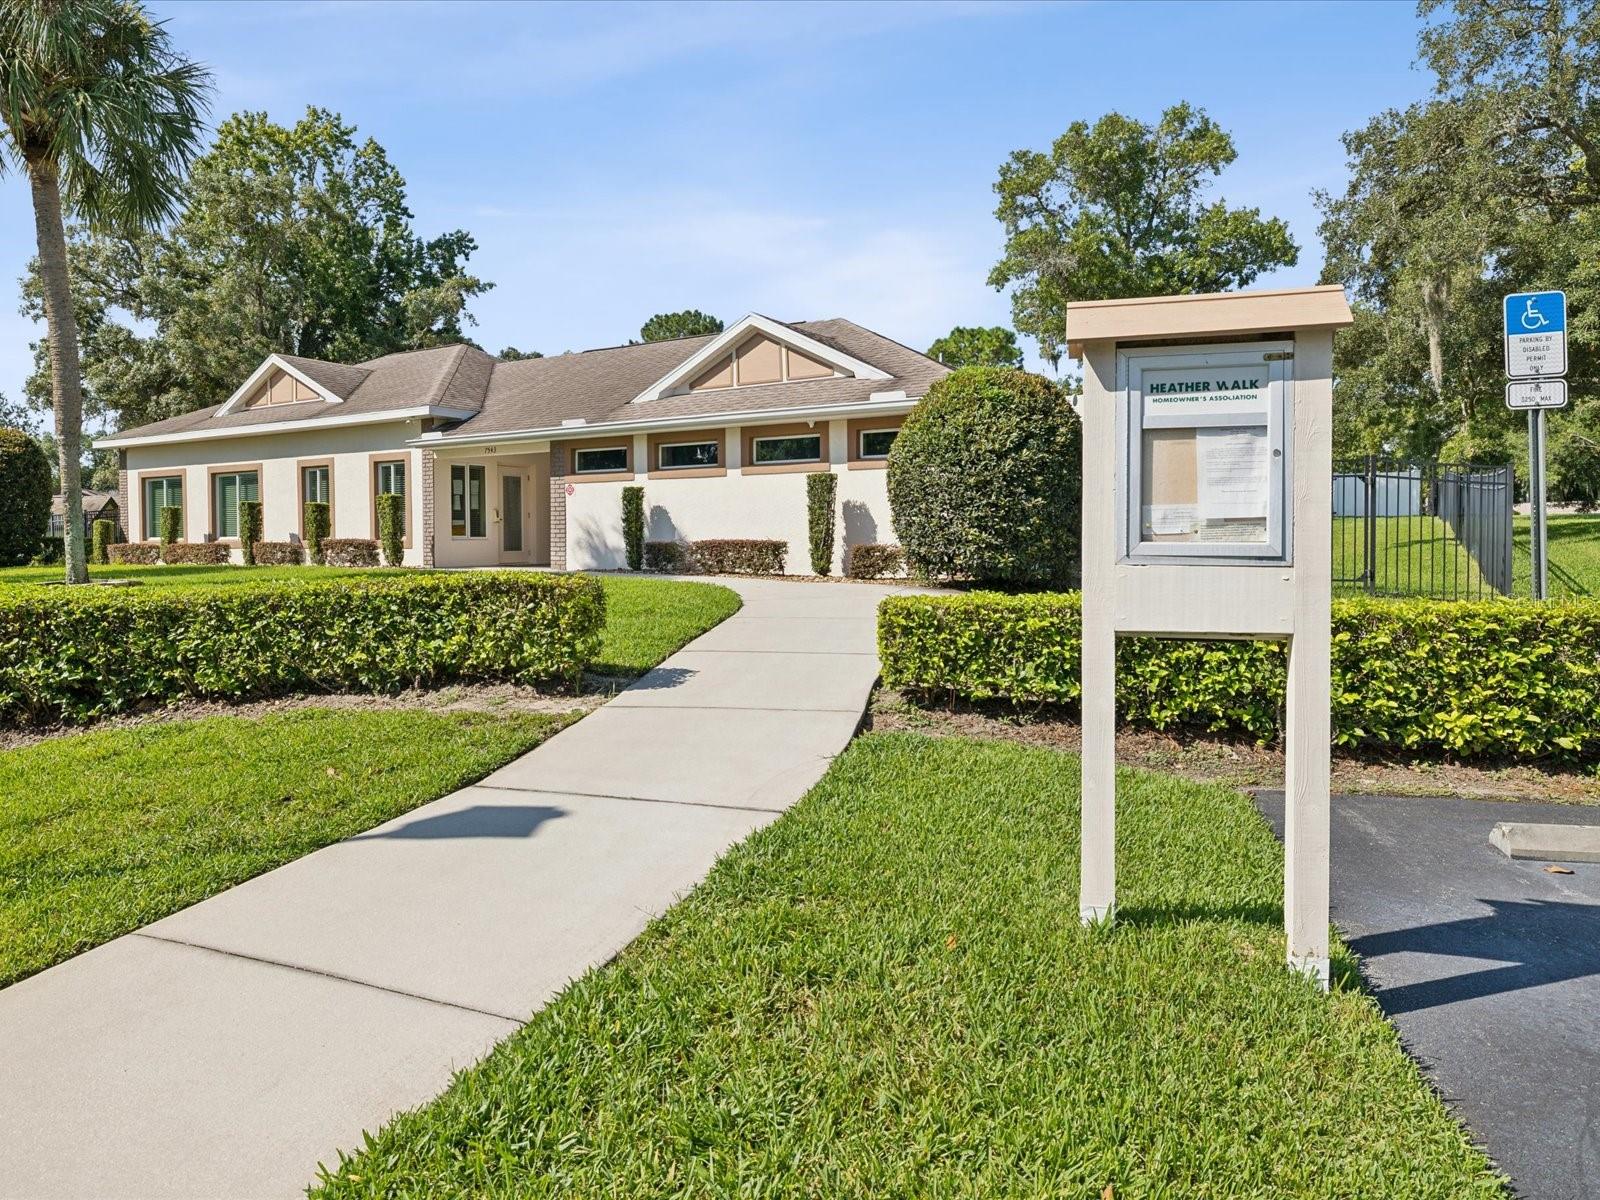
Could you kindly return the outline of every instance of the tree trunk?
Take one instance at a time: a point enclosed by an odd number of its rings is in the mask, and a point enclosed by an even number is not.
[[[1445,400],[1444,387],[1444,359],[1442,343],[1448,304],[1448,284],[1435,279],[1427,279],[1421,283],[1421,298],[1424,330],[1428,349],[1430,381],[1436,396],[1441,402]]]
[[[64,526],[65,578],[68,584],[87,583],[81,474],[82,394],[79,337],[71,298],[58,172],[53,162],[28,163],[36,227],[37,246],[49,340],[54,419],[61,485],[65,504]]]

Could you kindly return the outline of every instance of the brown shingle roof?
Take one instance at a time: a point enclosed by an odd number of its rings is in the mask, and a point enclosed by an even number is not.
[[[828,378],[675,396],[633,404],[633,398],[684,363],[714,339],[709,335],[503,363],[466,344],[391,354],[353,366],[282,356],[344,402],[242,409],[218,416],[218,405],[125,431],[117,437],[144,437],[212,430],[225,431],[272,423],[381,414],[388,411],[432,405],[477,413],[451,431],[451,437],[558,428],[565,421],[582,419],[587,427],[627,421],[865,402],[872,393],[901,390],[917,398],[947,369],[925,356],[845,319],[795,323],[789,327],[890,374],[891,380]]]

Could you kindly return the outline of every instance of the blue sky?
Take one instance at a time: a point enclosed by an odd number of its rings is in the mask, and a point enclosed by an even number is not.
[[[1071,122],[1117,110],[1149,121],[1179,99],[1199,104],[1235,136],[1239,154],[1215,193],[1286,219],[1302,248],[1300,264],[1261,281],[1271,287],[1314,282],[1321,264],[1311,189],[1343,186],[1341,135],[1380,110],[1423,97],[1429,78],[1413,67],[1417,21],[1410,3],[633,5],[194,3],[153,5],[178,44],[216,72],[214,122],[239,109],[263,110],[287,124],[312,103],[333,109],[384,145],[407,180],[421,233],[467,228],[481,245],[471,266],[497,287],[475,303],[475,338],[492,352],[510,344],[551,353],[625,342],[652,312],[696,306],[729,320],[754,309],[785,320],[846,316],[921,349],[954,324],[1009,323],[1009,301],[984,283],[1002,244],[991,185],[1011,149],[1045,146]],[[25,183],[13,174],[0,180],[0,275],[15,281],[33,250],[32,220]],[[0,393],[19,398],[34,330],[9,304],[0,315]]]

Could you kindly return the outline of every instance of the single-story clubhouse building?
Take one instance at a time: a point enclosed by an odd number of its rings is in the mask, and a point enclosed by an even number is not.
[[[465,344],[401,353],[351,365],[273,354],[224,403],[99,439],[96,446],[119,450],[122,523],[130,541],[155,540],[162,506],[183,509],[182,540],[238,543],[240,500],[261,500],[265,541],[300,540],[304,501],[327,501],[335,538],[376,538],[376,494],[395,491],[407,496],[406,563],[419,566],[546,565],[560,569],[610,569],[624,566],[621,488],[644,485],[648,539],[771,538],[789,542],[788,570],[808,569],[804,473],[830,471],[839,475],[840,533],[835,570],[851,544],[893,542],[883,466],[901,419],[947,369],[925,356],[842,318],[789,324],[750,314],[719,334],[504,362]]]

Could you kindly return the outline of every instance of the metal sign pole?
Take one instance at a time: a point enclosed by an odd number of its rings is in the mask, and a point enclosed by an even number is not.
[[[1532,493],[1531,541],[1534,548],[1533,565],[1533,586],[1535,599],[1544,600],[1548,598],[1548,551],[1546,513],[1545,444],[1545,410],[1541,408],[1530,411],[1530,462]]]

